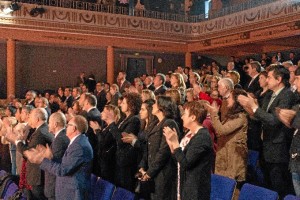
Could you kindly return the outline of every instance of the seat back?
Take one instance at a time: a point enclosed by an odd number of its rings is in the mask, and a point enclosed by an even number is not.
[[[236,186],[236,181],[227,177],[222,176],[214,174],[212,174],[211,177],[211,200],[231,200],[233,196],[234,191]]]
[[[299,197],[292,195],[288,195],[284,197],[284,200],[300,200],[300,197]]]
[[[134,200],[135,198],[135,194],[123,188],[118,187],[118,189],[117,187],[114,193],[113,192],[112,200],[125,200],[123,199],[130,200]]]
[[[274,191],[261,187],[245,183],[242,188],[239,196],[239,200],[277,200],[278,198],[278,193]]]
[[[252,167],[254,169],[256,168],[259,157],[259,153],[258,151],[250,150],[248,152],[248,166]]]
[[[93,199],[96,188],[96,184],[98,177],[96,175],[92,174],[91,175],[91,188],[90,192],[91,190],[90,195],[91,198],[89,199]]]
[[[5,200],[7,200],[15,194],[18,190],[18,186],[13,182],[11,182],[8,186],[3,198]]]
[[[110,200],[112,196],[115,189],[115,186],[111,183],[100,178],[99,178],[96,183],[96,185],[94,189],[94,200]]]

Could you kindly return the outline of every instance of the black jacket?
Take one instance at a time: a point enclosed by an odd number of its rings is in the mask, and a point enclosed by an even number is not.
[[[180,148],[175,149],[174,154],[177,161],[180,165],[180,192],[182,200],[197,200],[195,199],[204,200],[210,200],[211,180],[212,163],[213,153],[212,141],[208,130],[205,128],[203,128],[198,131],[183,150]]]
[[[51,144],[54,138],[53,135],[48,132],[48,127],[47,123],[43,123],[39,128],[35,130],[29,138],[27,143],[25,144],[21,142],[20,141],[17,145],[17,149],[22,155],[24,151],[31,149],[29,148],[35,148],[38,144],[46,146],[46,144]],[[44,175],[40,168],[38,164],[33,164],[27,161],[26,166],[26,179],[28,184],[33,186],[42,185],[44,184]]]
[[[281,122],[279,120],[276,113],[276,107],[290,109],[295,103],[295,96],[288,88],[284,88],[278,95],[274,100],[267,112],[267,108],[271,98],[272,93],[267,94],[264,99],[263,103],[262,108],[258,108],[254,114],[254,117],[262,122],[263,128],[263,153],[265,161],[271,163],[287,163],[289,160],[289,150],[291,139],[293,134],[293,130],[288,128]]]
[[[165,136],[163,136],[163,128],[167,126],[171,128],[171,129],[175,128],[179,134],[178,124],[174,120],[165,118],[155,127],[152,130],[147,136],[147,156],[144,156],[143,159],[144,166],[142,166],[146,171],[149,176],[154,180],[155,184],[155,192],[153,195],[154,199],[174,199],[176,195],[175,180],[176,182],[176,168],[175,161],[172,159],[170,149],[166,141]]]

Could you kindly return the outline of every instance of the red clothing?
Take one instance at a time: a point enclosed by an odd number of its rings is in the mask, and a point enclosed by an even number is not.
[[[222,100],[220,98],[216,99],[211,98],[208,94],[204,92],[200,92],[199,95],[199,99],[201,100],[205,100],[209,102],[211,104],[215,101],[220,108],[222,104]]]

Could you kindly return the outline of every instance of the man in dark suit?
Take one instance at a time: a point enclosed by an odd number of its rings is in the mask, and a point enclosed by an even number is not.
[[[153,77],[151,76],[147,76],[144,81],[144,89],[148,89],[152,91],[156,90],[155,89],[154,85],[153,84]]]
[[[120,71],[118,75],[118,78],[117,78],[119,81],[119,90],[122,95],[125,91],[125,88],[130,88],[128,87],[132,84],[130,82],[126,80],[126,72],[122,71]]]
[[[18,139],[16,135],[12,134],[7,135],[8,140],[15,143],[19,152],[23,154],[27,150],[34,148],[38,145],[42,145],[51,144],[53,140],[53,136],[48,131],[48,126],[46,122],[47,120],[47,114],[44,108],[37,108],[32,110],[29,117],[29,124],[31,127],[36,129],[29,138],[27,142]],[[27,183],[31,186],[31,190],[27,191],[31,198],[35,200],[42,200],[47,198],[44,195],[44,174],[39,167],[39,165],[30,162],[26,162],[26,179]]]
[[[119,93],[119,88],[117,84],[112,84],[110,88],[110,92],[112,96],[112,99],[110,104],[117,106],[118,106],[118,101],[119,97],[120,97],[122,96],[120,92]]]
[[[56,176],[55,193],[55,198],[59,200],[62,199],[79,199],[77,200],[89,199],[90,185],[91,185],[90,181],[91,171],[90,173],[91,166],[91,162],[93,158],[93,153],[92,148],[87,138],[84,133],[87,131],[88,126],[87,122],[85,118],[79,115],[77,115],[71,119],[67,125],[66,135],[70,139],[70,143],[62,158],[61,162],[57,162],[53,160],[53,155],[49,146],[41,150],[37,149],[32,149],[31,151],[27,151],[26,154],[29,160],[34,163],[39,164],[41,169],[46,171]]]
[[[261,121],[263,125],[263,159],[264,163],[263,168],[265,180],[268,188],[277,191],[282,198],[287,194],[291,193],[292,188],[291,177],[288,170],[289,154],[289,149],[293,132],[293,130],[288,128],[281,122],[276,114],[276,109],[281,108],[290,109],[295,103],[295,96],[289,89],[289,71],[280,65],[272,65],[269,70],[267,81],[269,89],[273,91],[273,94],[267,95],[264,100],[262,108],[258,107],[253,98],[239,95],[238,100],[241,105],[257,119]]]
[[[74,100],[79,100],[81,93],[81,88],[79,87],[74,87],[72,90],[72,96]]]
[[[64,102],[64,103],[67,107],[68,108],[72,107],[72,106],[74,99],[72,95],[71,96],[72,89],[70,87],[66,87],[64,91],[64,94],[66,98]]]
[[[249,118],[248,121],[247,142],[248,148],[252,150],[255,150],[261,152],[262,145],[261,136],[261,122],[254,119]],[[259,74],[261,70],[261,66],[259,62],[255,61],[253,61],[247,65],[244,69],[246,72],[251,78],[251,80],[246,84],[245,85],[244,89],[249,93],[254,96],[261,88],[259,82]]]
[[[247,74],[251,77],[251,80],[245,85],[244,89],[249,93],[255,94],[257,91],[261,89],[260,85],[259,84],[259,74],[261,71],[261,64],[257,61],[252,61],[251,63],[246,66],[245,70]]]
[[[95,97],[96,95],[97,101],[97,108],[101,113],[103,110],[103,109],[107,102],[106,96],[106,92],[104,88],[106,84],[98,82],[96,85],[96,89],[94,93]]]
[[[52,152],[53,156],[52,160],[55,162],[61,163],[62,159],[63,156],[68,146],[70,141],[66,134],[65,125],[66,127],[66,118],[64,114],[60,112],[56,112],[51,115],[49,121],[49,133],[50,131],[54,135],[54,139],[50,147],[50,148]],[[45,184],[44,193],[48,200],[54,200],[55,198],[55,188],[56,176],[52,174],[47,171],[45,171]]]
[[[25,105],[33,105],[31,106],[35,107],[34,101],[36,96],[36,92],[32,90],[28,90],[30,91],[27,91],[25,98]]]
[[[97,100],[95,96],[91,94],[87,94],[86,93],[85,98],[83,105],[83,110],[86,111],[86,118],[89,124],[90,121],[95,121],[101,126],[99,127],[103,127],[103,123],[100,116],[102,115],[96,107],[97,105]],[[93,148],[94,156],[93,166],[97,166],[96,165],[97,159],[97,137],[93,130],[89,125],[86,134],[92,147]],[[92,172],[93,170],[93,173],[97,171],[95,170],[98,170],[93,167]]]
[[[157,73],[154,79],[153,84],[155,88],[154,93],[156,95],[164,95],[166,90],[167,90],[166,86],[164,85],[166,80],[166,78],[164,74],[158,73]]]

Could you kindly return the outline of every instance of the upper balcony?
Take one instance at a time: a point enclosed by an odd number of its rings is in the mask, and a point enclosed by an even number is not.
[[[299,36],[300,32],[300,5],[299,0],[273,0],[251,1],[204,15],[195,16],[175,14],[169,14],[143,10],[139,8],[139,0],[136,9],[74,1],[52,0],[19,1],[20,9],[8,15],[0,15],[0,38],[5,39],[11,38],[21,41],[54,44],[67,44],[96,47],[113,46],[117,48],[123,48],[141,50],[171,52],[199,52],[209,54],[233,54],[240,55],[296,48],[300,48]],[[31,10],[42,5],[46,13],[32,15]],[[0,6],[2,10],[10,5],[12,1],[1,1]]]

